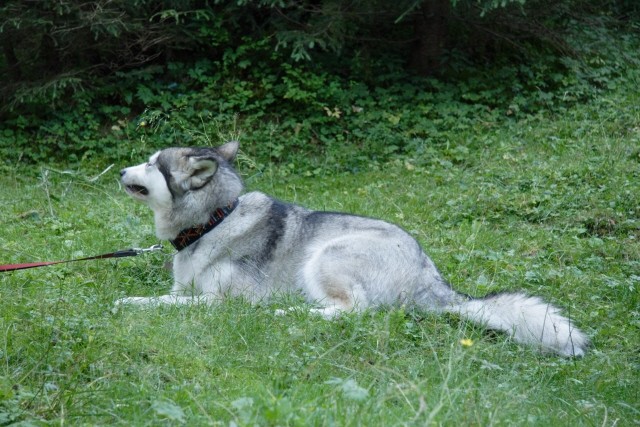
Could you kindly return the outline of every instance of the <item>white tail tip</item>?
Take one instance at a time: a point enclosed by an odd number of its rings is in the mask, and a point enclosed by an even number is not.
[[[484,325],[488,328],[506,332],[517,342],[538,347],[544,352],[553,352],[566,357],[579,357],[585,354],[589,345],[589,340],[586,335],[573,325],[570,319],[561,315],[559,309],[537,297],[532,297],[519,293],[503,293],[479,299],[474,299],[463,303],[451,310],[459,313],[466,318]]]

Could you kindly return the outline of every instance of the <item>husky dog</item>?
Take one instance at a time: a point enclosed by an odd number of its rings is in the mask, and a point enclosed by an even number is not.
[[[171,294],[153,298],[137,297],[120,299],[119,304],[182,304],[197,301],[212,302],[226,296],[242,296],[255,302],[279,292],[301,291],[308,301],[320,306],[313,310],[328,319],[346,311],[359,311],[373,306],[406,304],[430,311],[456,313],[488,328],[506,332],[516,341],[565,356],[583,356],[588,346],[588,338],[554,307],[539,298],[517,293],[500,293],[481,298],[473,298],[453,290],[414,238],[397,226],[381,220],[341,213],[313,211],[276,200],[260,192],[252,192],[242,195],[243,185],[241,178],[231,165],[238,151],[238,143],[233,141],[216,148],[168,148],[153,154],[147,163],[123,169],[121,173],[122,184],[132,197],[147,204],[153,210],[157,237],[170,240],[177,250],[173,263],[174,284]]]

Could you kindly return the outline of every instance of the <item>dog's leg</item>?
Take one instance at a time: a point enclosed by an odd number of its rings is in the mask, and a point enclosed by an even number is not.
[[[341,313],[360,310],[366,308],[369,303],[366,290],[367,283],[370,278],[367,274],[361,248],[358,247],[356,241],[354,256],[354,240],[350,239],[349,246],[341,240],[334,242],[329,242],[318,250],[309,258],[301,272],[301,286],[310,302],[323,306],[309,311],[318,314],[327,319],[337,318]]]
[[[116,301],[116,307],[127,306],[127,305],[134,306],[156,307],[162,305],[186,305],[209,304],[213,303],[213,299],[203,295],[195,296],[182,296],[169,294],[156,297],[129,297],[120,299]]]
[[[310,313],[317,314],[321,316],[326,319],[330,320],[334,319],[338,317],[343,313],[354,310],[346,310],[340,307],[335,305],[330,305],[332,306],[328,306],[321,308],[315,308],[310,310]]]
[[[341,315],[341,314],[353,310],[346,310],[339,307],[335,305],[318,308],[313,308],[309,309],[309,313],[319,315],[328,320],[334,319]],[[298,311],[306,310],[305,307],[298,306],[294,306],[286,309],[279,309],[275,310],[275,314],[279,316],[283,316]]]

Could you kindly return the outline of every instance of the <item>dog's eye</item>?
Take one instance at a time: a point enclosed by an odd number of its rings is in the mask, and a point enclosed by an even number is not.
[[[150,162],[148,162],[145,167],[148,168],[152,167],[154,165]]]

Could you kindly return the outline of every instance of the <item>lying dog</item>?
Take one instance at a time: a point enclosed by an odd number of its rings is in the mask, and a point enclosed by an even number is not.
[[[231,165],[238,151],[238,142],[230,142],[216,148],[169,148],[155,153],[146,163],[121,170],[122,183],[132,197],[145,203],[153,210],[157,237],[170,240],[177,250],[173,264],[174,284],[171,294],[155,298],[133,297],[120,300],[119,304],[176,304],[215,300],[225,296],[243,296],[254,302],[282,291],[301,291],[309,301],[322,306],[313,310],[329,319],[343,311],[362,310],[372,306],[409,304],[430,311],[455,313],[489,328],[506,332],[516,341],[565,356],[583,356],[588,345],[588,338],[554,307],[538,298],[518,293],[502,293],[480,298],[473,298],[453,290],[415,240],[399,227],[381,220],[341,213],[313,211],[276,200],[260,192],[252,192],[242,195],[243,185],[241,178]]]

